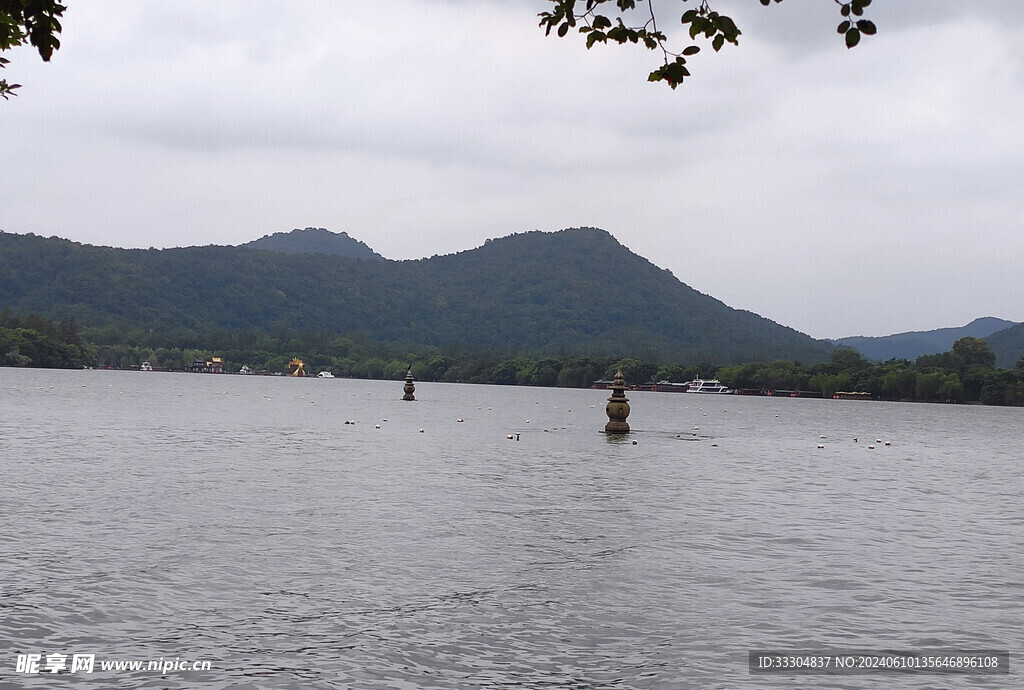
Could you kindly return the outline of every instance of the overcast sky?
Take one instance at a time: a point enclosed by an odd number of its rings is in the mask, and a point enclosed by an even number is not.
[[[595,225],[697,290],[817,337],[876,335],[960,325],[987,314],[1024,322],[1024,4],[1019,0],[878,0],[867,10],[880,32],[849,51],[835,32],[839,8],[827,0],[790,0],[765,8],[756,0],[718,0],[713,7],[734,17],[743,32],[739,44],[692,58],[693,77],[677,90],[645,81],[659,56],[637,47],[597,46],[588,52],[579,36],[545,38],[536,21],[545,0],[289,0],[68,0],[61,48],[46,65],[29,49],[12,50],[5,78],[24,85],[17,98],[0,102],[0,229],[123,247],[239,244],[271,233],[312,226],[347,232],[390,259],[458,252],[515,232]],[[680,3],[659,2],[661,26],[677,31]]]

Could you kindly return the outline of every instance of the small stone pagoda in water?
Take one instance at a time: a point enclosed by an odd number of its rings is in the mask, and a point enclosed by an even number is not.
[[[415,399],[414,393],[415,387],[411,371],[411,365],[407,372],[404,387],[404,395],[402,399],[408,401],[414,401]]]
[[[630,412],[630,407],[625,394],[626,384],[620,369],[616,374],[612,388],[613,392],[606,405],[606,412],[609,419],[605,427],[605,432],[611,434],[624,434],[630,432],[630,428],[626,420]]]

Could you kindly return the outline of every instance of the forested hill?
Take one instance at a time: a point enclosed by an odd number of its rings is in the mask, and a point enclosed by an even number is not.
[[[936,329],[928,331],[916,331],[876,337],[858,336],[842,338],[832,341],[836,344],[851,347],[870,359],[884,361],[895,358],[913,360],[922,355],[942,353],[950,350],[954,342],[964,337],[986,338],[999,331],[1014,326],[1014,322],[994,317],[981,317],[961,327]]]
[[[349,236],[345,232],[335,233],[322,228],[308,227],[302,230],[296,229],[287,233],[281,232],[268,235],[239,246],[293,254],[323,254],[365,259],[383,260],[383,258],[364,243]]]
[[[168,346],[201,346],[211,334],[226,332],[286,333],[309,332],[356,337],[413,348],[426,345],[493,348],[508,352],[640,355],[651,361],[664,360],[725,363],[792,358],[809,364],[827,359],[832,346],[748,312],[732,308],[683,284],[669,272],[630,252],[604,230],[571,229],[553,233],[529,232],[489,241],[477,249],[415,261],[373,261],[317,254],[286,254],[241,247],[198,247],[158,250],[129,250],[83,245],[62,239],[0,233],[0,306],[57,320],[73,319],[97,342],[160,341]]]
[[[996,332],[986,338],[989,345],[996,354],[995,366],[1008,369],[1015,366],[1020,360],[1024,359],[1024,322]]]

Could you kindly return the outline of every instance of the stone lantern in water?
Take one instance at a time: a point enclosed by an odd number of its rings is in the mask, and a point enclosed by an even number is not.
[[[606,405],[606,412],[609,420],[605,427],[605,432],[614,434],[629,433],[630,428],[626,420],[630,412],[630,407],[625,394],[626,384],[620,369],[616,374],[612,387],[613,391]]]
[[[407,401],[411,401],[415,400],[414,394],[415,388],[411,371],[411,364],[406,376],[404,387],[404,395],[402,399]]]

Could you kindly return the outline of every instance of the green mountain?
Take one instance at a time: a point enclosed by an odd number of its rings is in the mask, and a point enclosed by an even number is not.
[[[1009,369],[1015,367],[1017,362],[1024,356],[1024,322],[996,332],[985,338],[989,345],[996,355],[995,367]]]
[[[238,246],[292,254],[322,254],[364,259],[383,260],[383,257],[372,250],[364,243],[349,236],[346,232],[334,233],[325,229],[308,227],[303,230],[295,229],[288,233],[278,232]]]
[[[320,254],[290,254],[243,247],[208,246],[157,250],[130,250],[84,245],[60,239],[0,233],[0,306],[61,321],[73,318],[97,342],[159,341],[169,347],[197,346],[214,332],[286,333],[302,331],[362,338],[406,347],[439,346],[490,348],[505,352],[641,356],[650,361],[733,363],[758,360],[795,359],[807,364],[827,360],[832,346],[744,310],[736,310],[683,284],[672,275],[626,249],[605,231],[583,227],[551,233],[528,232],[486,242],[477,249],[415,261],[372,261]]]
[[[853,336],[833,340],[834,344],[853,348],[869,359],[880,361],[887,361],[893,358],[914,361],[920,355],[937,354],[949,351],[956,340],[966,337],[986,338],[996,332],[1014,325],[1014,322],[992,317],[981,317],[962,327],[935,329],[936,330],[907,332],[878,337]]]

